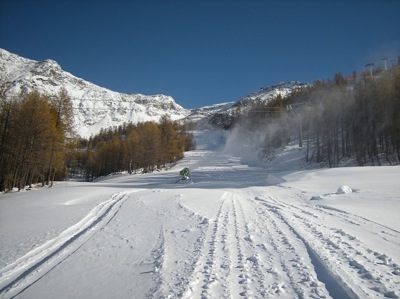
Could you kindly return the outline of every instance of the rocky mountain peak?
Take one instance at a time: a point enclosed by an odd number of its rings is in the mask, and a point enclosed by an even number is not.
[[[102,128],[106,128],[120,125],[125,122],[136,123],[146,121],[158,121],[162,115],[167,114],[174,120],[181,119],[189,115],[190,111],[183,108],[175,102],[172,97],[164,95],[148,95],[119,93],[96,85],[62,70],[61,66],[55,61],[50,59],[39,61],[30,60],[0,49],[0,68],[1,72],[0,83],[7,99],[18,94],[26,94],[33,90],[46,94],[53,95],[57,94],[61,88],[65,88],[71,98],[75,115],[74,121],[77,133],[83,137],[87,137],[98,132]]]
[[[50,95],[56,95],[62,87],[66,89],[72,101],[74,112],[74,119],[76,132],[83,137],[88,137],[99,132],[101,128],[107,128],[121,125],[125,123],[135,123],[147,121],[157,121],[165,114],[169,115],[172,120],[184,120],[195,124],[199,127],[209,127],[230,128],[234,119],[233,115],[238,108],[245,109],[260,101],[265,102],[272,100],[278,95],[285,97],[293,90],[304,88],[309,85],[297,81],[283,82],[262,88],[235,102],[222,103],[191,110],[185,109],[175,102],[172,97],[160,94],[156,95],[130,94],[116,92],[99,86],[64,71],[56,61],[49,59],[41,61],[30,60],[11,53],[0,48],[0,87],[6,99],[10,99],[15,95],[26,94],[33,90]]]

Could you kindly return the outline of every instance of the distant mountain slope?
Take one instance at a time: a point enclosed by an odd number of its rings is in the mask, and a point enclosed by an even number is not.
[[[212,121],[213,117],[217,115],[224,114],[229,114],[230,109],[236,102],[226,102],[228,103],[223,103],[206,106],[199,108],[191,110],[191,114],[185,118],[185,121],[195,124],[196,128],[200,129],[205,128],[215,127]],[[220,128],[222,126],[216,126]]]
[[[247,96],[235,103],[233,107],[234,109],[239,107],[243,108],[251,106],[258,102],[266,102],[270,101],[274,99],[279,95],[283,97],[283,98],[287,96],[294,90],[298,90],[303,88],[309,86],[309,84],[296,81],[290,81],[288,82],[283,82],[279,83],[266,87],[261,88],[260,90]]]
[[[296,81],[291,81],[289,82],[283,82],[262,88],[258,91],[251,94],[235,102],[223,103],[192,110],[192,112],[186,119],[193,122],[196,122],[198,126],[203,127],[209,126],[227,129],[231,127],[235,118],[235,113],[238,111],[244,112],[252,107],[256,104],[261,102],[266,103],[274,99],[279,95],[286,98],[293,90],[298,90],[309,86],[309,84]]]
[[[190,110],[185,109],[175,102],[171,96],[161,95],[126,94],[113,91],[96,85],[62,70],[61,66],[54,60],[37,61],[24,58],[0,48],[0,91],[4,92],[5,97],[9,98],[20,93],[26,94],[33,90],[50,95],[56,95],[62,87],[66,89],[73,102],[75,129],[79,135],[86,138],[99,132],[101,128],[107,128],[120,125],[124,123],[136,123],[144,121],[158,121],[162,115],[167,114],[174,120],[183,120],[192,123],[201,128],[208,127],[229,128],[232,124],[235,111],[239,109],[243,111],[249,108],[257,102],[261,101],[265,102],[273,99],[278,95],[285,97],[293,90],[305,87],[308,84],[295,81],[280,83],[262,89],[235,102],[222,103]]]
[[[120,125],[125,122],[130,122],[134,123],[151,120],[158,121],[162,115],[167,114],[174,120],[181,119],[189,115],[190,111],[183,108],[175,102],[171,96],[162,95],[126,94],[112,91],[76,77],[62,69],[58,63],[52,60],[37,61],[26,59],[0,48],[0,86],[4,88],[5,96],[9,98],[20,93],[25,94],[33,90],[52,95],[57,94],[62,86],[66,89],[73,102],[73,107],[75,111],[75,126],[77,133],[83,137],[87,137],[98,132],[102,128],[106,128]]]

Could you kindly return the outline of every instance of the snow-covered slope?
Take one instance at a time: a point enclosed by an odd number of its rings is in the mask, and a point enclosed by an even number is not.
[[[137,123],[142,121],[153,120],[157,121],[162,115],[167,114],[174,120],[186,117],[190,112],[179,105],[170,96],[160,95],[124,94],[106,89],[74,76],[67,72],[63,71],[58,63],[52,60],[37,61],[26,59],[0,48],[0,84],[5,90],[5,95],[10,98],[14,95],[34,90],[51,95],[56,95],[62,86],[66,89],[72,100],[75,113],[75,126],[77,133],[83,137],[88,137],[101,129],[120,125],[125,122]]]
[[[297,81],[290,81],[288,82],[283,82],[266,87],[261,88],[260,90],[247,96],[235,103],[234,107],[237,108],[239,107],[242,108],[248,107],[260,102],[268,102],[274,99],[279,95],[283,98],[289,95],[293,91],[301,89],[311,85]]]
[[[142,175],[115,174],[95,183],[62,182],[52,188],[0,195],[0,298],[237,298],[341,298],[400,298],[400,226],[398,220],[400,205],[399,166],[298,170],[298,166],[304,165],[304,152],[297,147],[289,148],[277,155],[273,163],[251,166],[243,162],[241,157],[229,154],[224,150],[225,143],[230,137],[227,131],[195,132],[198,149],[187,153],[184,159],[168,171]],[[182,167],[191,167],[193,184],[173,184]]]
[[[297,81],[291,81],[289,82],[283,82],[266,87],[264,87],[257,91],[235,102],[230,102],[208,106],[197,109],[191,111],[191,115],[185,119],[189,121],[196,122],[199,128],[215,127],[227,129],[231,127],[235,119],[235,115],[240,112],[241,114],[258,103],[267,103],[275,98],[279,95],[285,98],[293,91],[301,89],[311,85]]]
[[[109,90],[79,78],[63,70],[59,64],[53,60],[36,61],[20,57],[0,48],[0,86],[8,99],[20,93],[27,93],[34,90],[50,95],[56,95],[62,87],[66,89],[72,100],[75,113],[75,126],[77,133],[83,137],[88,137],[99,132],[101,128],[107,128],[120,125],[126,122],[134,123],[151,120],[158,121],[162,115],[167,114],[174,120],[181,119],[195,124],[199,128],[213,127],[228,128],[232,125],[235,113],[239,110],[244,111],[256,102],[264,102],[272,100],[278,95],[285,97],[292,91],[307,86],[307,84],[295,81],[277,84],[263,88],[235,102],[222,103],[190,110],[185,109],[176,103],[172,97],[164,95],[125,94]]]
[[[190,122],[196,124],[196,129],[205,128],[212,128],[215,124],[212,123],[212,119],[215,115],[224,114],[229,114],[229,111],[236,102],[229,102],[225,103],[222,103],[203,107],[191,110],[191,114],[185,118],[185,121]]]

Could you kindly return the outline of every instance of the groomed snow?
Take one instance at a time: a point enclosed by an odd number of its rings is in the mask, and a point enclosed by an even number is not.
[[[378,167],[319,169],[305,170],[302,150],[294,146],[288,147],[267,164],[256,164],[254,160],[240,158],[224,145],[234,144],[225,132],[196,132],[198,149],[187,153],[184,159],[167,171],[143,175],[121,174],[107,177],[94,183],[61,182],[52,188],[0,195],[0,298],[400,298],[400,226],[398,221],[400,210],[400,167]],[[179,172],[184,166],[191,169],[193,182],[175,184]]]

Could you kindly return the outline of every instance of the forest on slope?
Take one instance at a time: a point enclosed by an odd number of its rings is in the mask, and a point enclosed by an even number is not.
[[[140,168],[143,172],[150,172],[161,168],[182,158],[184,151],[192,149],[194,145],[191,136],[186,131],[185,127],[171,120],[167,116],[163,116],[159,123],[151,122],[138,123],[137,125],[127,124],[118,127],[100,131],[100,133],[87,139],[80,138],[74,134],[73,123],[73,110],[70,97],[63,87],[57,95],[45,95],[35,91],[9,99],[2,97],[0,104],[0,191],[7,191],[13,188],[21,189],[36,183],[51,186],[54,180],[62,180],[75,175],[90,180],[97,177],[119,171],[137,172]]]
[[[119,126],[115,128],[102,129],[98,134],[88,139],[80,139],[76,140],[75,149],[68,157],[68,163],[70,171],[70,175],[85,177],[86,180],[92,180],[97,177],[107,175],[116,172],[126,171],[131,174],[140,171],[145,173],[150,172],[167,167],[172,164],[183,158],[184,152],[194,149],[195,145],[191,134],[187,132],[185,126],[176,121],[172,121],[167,115],[163,115],[158,123],[152,121],[142,122],[135,125],[130,123]]]
[[[322,164],[322,166],[337,167],[346,164],[346,161],[355,161],[357,165],[388,165],[399,164],[400,160],[400,67],[396,66],[386,71],[382,71],[372,76],[366,73],[358,76],[354,73],[350,78],[345,78],[339,73],[335,74],[334,78],[325,82],[317,81],[311,86],[293,92],[286,98],[279,96],[267,103],[260,103],[255,105],[248,111],[244,113],[238,113],[233,127],[231,128],[244,143],[247,138],[257,132],[258,140],[253,146],[258,152],[261,159],[272,155],[274,149],[287,145],[291,141],[298,140],[300,147],[306,146],[306,161],[314,161]]]
[[[73,130],[71,103],[65,90],[61,89],[58,95],[53,96],[43,95],[35,91],[23,96],[8,100],[2,97],[0,107],[0,191],[10,190],[14,187],[20,189],[27,185],[40,182],[44,185],[51,185],[55,178],[61,178],[66,176],[65,160],[68,143]]]
[[[60,180],[70,177],[77,177],[89,180],[115,172],[126,171],[130,173],[149,172],[166,167],[182,158],[185,152],[195,147],[193,138],[184,125],[174,121],[165,115],[157,122],[146,122],[135,124],[124,124],[120,126],[101,130],[98,134],[87,139],[80,138],[75,135],[73,127],[73,110],[70,97],[63,87],[57,95],[45,95],[36,91],[9,99],[2,96],[0,104],[0,191],[7,191],[13,188],[21,189],[36,183],[51,186],[54,180]],[[396,66],[372,75],[363,74],[345,78],[339,73],[335,74],[333,80],[317,81],[312,85],[294,91],[287,97],[278,96],[269,102],[260,101],[244,113],[238,109],[234,114],[234,125],[229,129],[236,134],[241,144],[250,145],[258,151],[260,159],[270,157],[275,149],[287,145],[290,141],[298,140],[300,148],[306,146],[306,161],[314,161],[328,167],[336,167],[356,162],[357,165],[391,165],[400,163],[400,66]],[[249,140],[256,134],[258,138]]]

